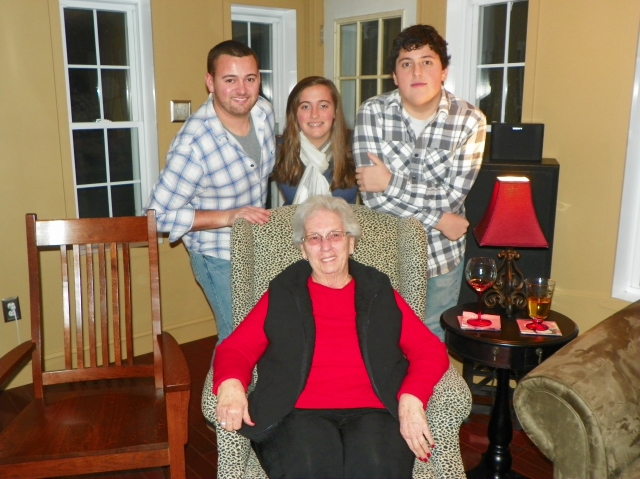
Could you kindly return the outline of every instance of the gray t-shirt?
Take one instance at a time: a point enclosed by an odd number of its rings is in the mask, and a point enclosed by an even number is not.
[[[251,158],[257,162],[256,166],[260,166],[261,156],[261,148],[255,129],[252,118],[250,116],[250,128],[249,133],[245,136],[234,135],[231,131],[227,130],[238,142],[242,147],[246,154]]]

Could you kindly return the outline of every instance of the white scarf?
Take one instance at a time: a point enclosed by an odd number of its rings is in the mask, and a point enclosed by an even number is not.
[[[300,204],[309,197],[317,195],[330,195],[330,184],[323,175],[329,165],[329,160],[328,156],[325,152],[329,150],[330,142],[323,148],[324,152],[317,149],[307,138],[301,130],[300,137],[301,146],[300,159],[305,166],[305,170],[300,180],[295,197],[292,204]]]

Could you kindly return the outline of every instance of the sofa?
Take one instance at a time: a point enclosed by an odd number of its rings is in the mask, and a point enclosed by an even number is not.
[[[523,429],[540,450],[553,462],[554,478],[640,479],[640,300],[619,311],[592,328],[561,349],[522,379],[514,392],[514,408]]]

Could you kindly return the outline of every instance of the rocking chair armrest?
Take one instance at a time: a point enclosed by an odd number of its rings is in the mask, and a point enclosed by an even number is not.
[[[167,392],[181,391],[190,390],[190,375],[186,360],[182,351],[179,345],[173,336],[170,333],[164,332],[158,336],[158,343],[161,353],[164,378],[164,390]]]
[[[22,365],[22,362],[26,360],[32,352],[36,345],[30,340],[24,342],[10,351],[0,358],[0,385],[15,372],[16,368]]]

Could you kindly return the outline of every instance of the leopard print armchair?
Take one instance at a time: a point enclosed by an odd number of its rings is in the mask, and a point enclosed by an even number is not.
[[[352,257],[357,261],[375,267],[389,276],[393,287],[398,290],[419,317],[424,318],[426,295],[427,256],[426,238],[420,223],[414,219],[402,219],[373,211],[363,206],[352,206],[362,227],[362,236]],[[291,222],[296,206],[287,206],[274,209],[269,222],[261,227],[239,219],[232,228],[231,248],[233,321],[235,328],[246,316],[266,290],[271,279],[289,265],[301,258],[300,252],[291,242],[292,233]],[[440,478],[465,478],[459,444],[459,431],[461,423],[471,411],[471,394],[465,382],[454,368],[451,366],[435,387],[427,408],[427,419],[437,445],[428,463],[415,460],[413,479]],[[205,417],[216,426],[218,449],[218,468],[217,475],[218,479],[267,478],[247,439],[235,433],[230,433],[217,426],[215,414],[216,398],[212,393],[212,370],[205,380],[202,398],[202,410]],[[257,376],[254,369],[254,385]]]

